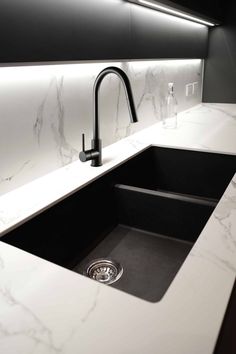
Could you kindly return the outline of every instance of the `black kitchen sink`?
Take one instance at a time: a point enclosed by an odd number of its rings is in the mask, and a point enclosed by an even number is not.
[[[88,266],[96,259],[115,260],[123,267],[123,274],[118,281],[109,285],[148,301],[155,302],[159,301],[164,295],[187,256],[233,176],[236,170],[236,156],[232,155],[157,147],[151,147],[124,163],[25,223],[3,236],[1,240],[55,263],[79,273],[84,274]]]

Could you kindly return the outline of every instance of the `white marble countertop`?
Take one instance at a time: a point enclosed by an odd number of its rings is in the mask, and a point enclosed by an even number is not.
[[[110,287],[105,286],[18,249],[0,242],[0,352],[6,354],[30,353],[39,354],[60,353],[67,354],[133,354],[196,354],[208,354],[213,353],[214,348],[236,275],[236,176],[234,176],[211,217],[162,300],[156,303],[150,303]],[[0,229],[1,235],[61,199],[79,189],[96,178],[152,144],[232,153],[236,154],[236,105],[224,104],[204,104],[196,107],[179,115],[179,127],[175,130],[163,129],[159,123],[108,147],[103,150],[103,167],[93,168],[78,161],[34,181],[0,197]]]

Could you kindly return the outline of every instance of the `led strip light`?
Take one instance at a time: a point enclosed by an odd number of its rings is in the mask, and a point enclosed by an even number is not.
[[[150,8],[159,10],[160,11],[176,16],[192,21],[208,26],[215,26],[216,24],[217,23],[210,22],[191,15],[186,14],[182,12],[163,5],[158,4],[145,0],[137,0],[137,4],[143,5]]]

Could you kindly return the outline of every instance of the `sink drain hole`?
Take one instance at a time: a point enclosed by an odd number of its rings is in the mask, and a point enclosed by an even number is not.
[[[119,263],[112,260],[106,259],[96,259],[89,263],[86,268],[83,274],[101,283],[109,285],[119,280],[123,273],[123,268]]]

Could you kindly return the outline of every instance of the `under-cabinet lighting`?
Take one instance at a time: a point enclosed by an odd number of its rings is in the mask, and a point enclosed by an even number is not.
[[[159,60],[139,61],[140,60],[134,61],[130,61],[129,63],[130,67],[135,69],[136,70],[144,70],[148,68],[153,68],[161,65],[162,67],[167,69],[172,68],[174,67],[179,68],[183,66],[185,67],[189,65],[191,65],[194,67],[199,67],[201,63],[202,59],[173,59],[165,60],[161,59]]]
[[[154,9],[179,17],[192,21],[208,26],[216,26],[216,23],[210,22],[191,15],[189,15],[180,11],[172,9],[173,8],[156,3],[146,0],[137,0],[135,1],[130,1],[144,6]]]
[[[137,60],[113,61],[109,62],[105,61],[89,62],[59,63],[40,63],[42,64],[30,63],[12,64],[12,66],[8,66],[8,64],[0,64],[0,88],[7,84],[21,87],[22,83],[34,83],[37,81],[38,88],[42,82],[48,82],[50,85],[50,81],[54,80],[58,77],[63,77],[77,81],[79,76],[80,79],[84,78],[93,84],[94,81],[99,72],[108,66],[116,66],[122,68],[122,64],[127,68],[132,68],[146,70],[150,67],[160,66],[161,65],[165,67],[175,67],[177,68],[188,65],[199,66],[201,62],[201,59],[161,59],[157,60]]]

